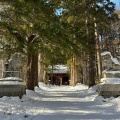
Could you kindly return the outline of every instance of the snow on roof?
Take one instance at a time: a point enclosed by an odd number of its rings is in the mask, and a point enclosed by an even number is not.
[[[102,52],[101,55],[102,56],[109,54],[111,56],[111,60],[112,60],[114,64],[116,64],[120,65],[120,63],[117,58],[113,58],[113,57],[109,51],[104,51],[106,52]]]
[[[60,73],[58,74],[63,73],[68,73],[69,69],[70,68],[65,65],[54,65],[53,68],[53,73]],[[48,67],[48,73],[51,73],[52,71],[52,66],[50,64]]]

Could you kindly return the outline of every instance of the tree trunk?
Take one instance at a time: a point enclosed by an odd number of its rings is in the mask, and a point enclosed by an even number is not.
[[[53,81],[53,76],[54,78],[53,73],[54,65],[52,63],[51,67],[52,65],[51,72],[51,80],[55,85],[55,81]]]
[[[100,81],[102,74],[102,67],[101,54],[99,40],[99,35],[97,29],[97,23],[95,22],[96,20],[94,17],[94,22],[95,34],[96,46],[96,50],[97,64],[97,68],[98,72],[97,70],[98,74],[98,80]]]
[[[71,79],[70,84],[71,86],[75,86],[77,82],[78,78],[77,80],[78,77],[76,63],[76,55],[74,55],[72,56],[71,67]]]
[[[93,34],[90,29],[92,29],[89,27],[93,26],[93,25],[89,23],[91,17],[89,16],[90,17],[86,17],[86,30],[87,36],[88,46],[90,49],[89,48],[88,59],[88,72],[89,70],[88,75],[88,86],[90,87],[95,85],[95,39],[91,36],[93,36]]]
[[[32,90],[34,90],[34,88],[37,84],[38,87],[38,52],[35,51],[34,47],[31,45],[35,43],[33,41],[35,37],[35,35],[30,35],[32,36],[29,36],[27,40],[28,40],[27,53],[27,80],[26,85],[27,89]],[[31,47],[32,49],[33,47],[34,51],[31,51]]]
[[[37,86],[38,86],[38,63],[37,65],[38,61],[38,54],[32,55],[34,54],[28,53],[28,57],[27,68],[27,85],[26,83],[27,89],[32,90],[34,90],[34,87]]]
[[[94,78],[95,74],[95,70],[94,65],[95,67],[94,59],[95,61],[94,57],[95,59],[94,53],[91,51],[89,54],[89,62],[88,60],[89,64],[89,84],[88,82],[89,89],[90,87],[95,85],[95,76]]]
[[[43,53],[40,53],[39,56],[38,69],[39,67],[38,71],[39,75],[38,73],[38,80],[39,82],[43,82],[44,80],[43,76],[44,78],[44,62],[43,64],[44,60],[44,56]]]
[[[32,61],[33,63],[32,58],[32,56],[29,52],[28,54],[27,58],[28,56],[27,67],[27,80],[26,85],[27,89],[32,90],[34,90],[34,80],[32,78],[33,74],[34,76],[33,72],[34,72],[32,68],[33,67],[32,63],[33,65]]]
[[[33,72],[34,75],[33,78],[34,82],[34,86],[38,86],[38,53],[35,53],[33,56],[33,66],[34,72],[33,70],[34,74]]]
[[[43,77],[44,83],[46,81],[47,83],[49,79],[48,78],[47,72],[48,71],[44,70]]]
[[[81,60],[82,64],[81,62],[82,66],[82,80],[83,78],[82,83],[87,85],[88,83],[88,65],[87,67],[88,62],[87,60],[88,60],[86,56],[88,55],[84,52],[83,53],[82,62]]]

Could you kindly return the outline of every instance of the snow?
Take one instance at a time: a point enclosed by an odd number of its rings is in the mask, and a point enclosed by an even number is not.
[[[120,73],[120,71],[110,71],[104,70],[103,73],[109,73],[113,74]]]
[[[68,73],[69,69],[70,68],[65,65],[54,65],[53,68],[53,73],[58,73],[56,74],[60,73],[58,74],[63,73]],[[48,73],[51,73],[52,67],[53,66],[49,66],[48,68],[48,70],[49,68]]]
[[[0,80],[4,81],[2,80],[7,81],[11,80],[14,81],[24,81],[20,78],[16,77],[8,77],[4,78],[0,79]]]
[[[27,90],[25,95],[20,99],[18,98],[20,97],[9,97],[3,96],[5,97],[0,98],[0,120],[73,120],[94,119],[102,119],[106,120],[111,119],[120,119],[120,97],[116,98],[112,98],[114,97],[104,99],[102,96],[98,96],[96,90],[96,86],[92,87],[89,90],[87,86],[81,84],[77,84],[75,87],[67,86],[58,86],[46,85],[42,83],[39,83],[40,88],[36,87],[34,91]]]
[[[24,82],[12,81],[0,81],[0,85],[25,85]]]
[[[119,60],[118,62],[117,58],[113,58],[113,57],[110,52],[106,51],[104,52],[102,52],[101,55],[102,56],[109,54],[111,56],[111,60],[112,60],[114,64],[116,64],[120,65]]]
[[[21,78],[15,77],[8,77],[0,79],[0,85],[25,85],[25,84]]]
[[[120,78],[102,78],[101,81],[103,84],[120,84]]]

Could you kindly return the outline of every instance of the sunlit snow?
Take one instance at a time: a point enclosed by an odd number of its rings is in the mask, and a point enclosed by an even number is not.
[[[98,96],[96,91],[96,87],[95,86],[92,88],[88,89],[88,87],[84,85],[80,84],[76,84],[78,85],[74,87],[68,86],[58,86],[46,85],[42,83],[39,83],[40,88],[36,87],[35,92],[33,91],[27,90],[26,95],[23,96],[20,100],[19,97],[9,97],[3,96],[5,97],[0,98],[0,120],[73,120],[94,119],[102,119],[106,120],[111,119],[120,119],[120,97],[116,98],[112,98],[114,97],[104,99],[102,96]]]

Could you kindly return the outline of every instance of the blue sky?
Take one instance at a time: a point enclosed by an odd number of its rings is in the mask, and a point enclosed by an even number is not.
[[[113,1],[116,5],[117,6],[115,7],[120,9],[120,0],[111,0],[112,3]]]

